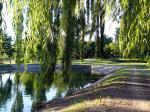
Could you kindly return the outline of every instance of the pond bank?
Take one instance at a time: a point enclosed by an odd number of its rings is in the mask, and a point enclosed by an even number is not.
[[[99,86],[98,83],[94,86],[96,88],[92,88],[85,90],[87,91],[82,91],[75,93],[70,96],[66,96],[65,98],[55,100],[48,102],[43,103],[41,106],[41,110],[38,111],[49,112],[54,111],[61,112],[107,112],[149,112],[150,108],[150,93],[149,95],[150,87],[150,70],[140,65],[139,65],[130,66],[119,72],[117,72],[118,74],[119,75],[105,82],[104,86]]]
[[[74,64],[71,66],[71,70],[77,72],[88,73],[97,74],[106,75],[111,73],[117,70],[122,68],[121,66],[105,65],[94,66],[89,64]],[[24,71],[29,72],[40,72],[41,70],[41,65],[39,64],[26,64],[28,65],[22,64],[20,65],[20,69],[17,64],[13,64],[9,65],[9,64],[7,65],[1,65],[0,69],[0,73],[11,72],[26,72]],[[56,70],[60,70],[61,69],[61,65],[56,65]]]
[[[35,105],[35,110],[41,111],[41,108],[44,108],[48,105],[52,103],[53,104],[54,102],[54,105],[58,103],[59,103],[60,106],[62,104],[60,103],[65,103],[65,99],[69,97],[73,97],[72,96],[81,94],[89,91],[90,90],[96,89],[95,88],[96,86],[102,83],[107,79],[111,77],[117,75],[112,73],[123,68],[123,66],[111,66],[113,65],[109,66],[111,65],[107,66],[109,65],[105,66],[103,65],[101,66],[93,66],[91,67],[91,71],[92,73],[101,74],[99,75],[103,74],[104,76],[103,78],[95,82],[89,86],[81,90],[76,91],[72,92],[73,93],[68,95],[64,98],[60,98],[52,100],[53,101],[38,103],[40,104]],[[77,99],[77,101],[79,100],[81,99]],[[67,100],[66,104],[68,102]]]

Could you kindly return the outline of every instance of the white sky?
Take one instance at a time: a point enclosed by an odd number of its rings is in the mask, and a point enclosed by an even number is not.
[[[116,28],[119,27],[119,24],[111,19],[109,20],[107,20],[105,24],[106,26],[105,30],[105,34],[111,37],[113,37],[113,40],[115,38]]]
[[[7,12],[5,2],[3,5],[3,14],[2,12],[3,16],[4,20],[5,18],[6,29],[6,33],[8,33],[8,35],[13,37],[14,38],[15,37],[15,33],[13,32],[13,28],[11,20],[13,19],[11,18],[13,14],[11,13],[8,14]]]

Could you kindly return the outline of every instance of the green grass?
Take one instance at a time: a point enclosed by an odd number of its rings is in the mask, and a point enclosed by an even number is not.
[[[84,60],[82,63],[80,60],[77,60],[73,61],[73,64],[85,64],[98,65],[110,64],[114,64],[115,62],[107,60],[96,59],[92,59],[90,60],[89,58],[88,60]]]
[[[136,64],[140,65],[144,65],[147,63],[144,61],[140,60],[136,60],[122,59],[86,59],[82,62],[79,60],[75,60],[74,59],[73,64],[83,64],[98,65],[123,65],[121,66],[126,65],[138,65]]]
[[[100,87],[104,88],[112,85],[115,84],[125,81],[132,73],[133,75],[133,68],[136,68],[137,72],[140,76],[142,78],[146,76],[146,77],[150,77],[150,69],[148,64],[144,63],[123,63],[121,64],[126,65],[126,67],[122,69],[115,72],[115,74],[118,74],[107,79],[102,83],[100,84],[102,85],[98,85],[95,89],[102,88]],[[68,106],[68,107],[61,110],[63,112],[75,112],[80,111],[78,112],[83,112],[90,108],[95,108],[97,106],[103,105],[103,102],[101,98],[96,98],[98,99],[90,100],[84,100],[80,102],[78,102],[72,105]],[[90,91],[96,91],[91,89]],[[121,86],[119,85],[118,85],[116,86]],[[138,71],[139,69],[139,73]]]
[[[96,100],[93,100],[89,101],[91,100],[86,100],[82,101],[70,106],[69,107],[62,110],[60,111],[63,112],[85,112],[86,110],[86,109],[95,107],[96,106],[104,104],[103,103],[101,99],[94,99]]]

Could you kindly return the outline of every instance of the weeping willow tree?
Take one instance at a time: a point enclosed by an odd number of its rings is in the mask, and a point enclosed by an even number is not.
[[[58,52],[58,41],[60,34],[60,12],[62,16],[62,31],[65,32],[64,41],[64,52],[62,58],[63,67],[64,71],[68,71],[69,67],[70,69],[72,53],[72,49],[71,45],[73,45],[74,37],[74,28],[72,24],[74,21],[74,11],[76,3],[76,0],[72,1],[67,1],[63,0],[61,3],[60,0],[47,1],[37,0],[35,0],[25,1],[24,4],[20,4],[23,2],[15,0],[14,5],[14,10],[18,9],[20,12],[22,7],[27,10],[26,16],[27,28],[27,34],[25,40],[25,46],[26,44],[25,53],[25,57],[28,57],[28,53],[29,55],[31,51],[37,55],[37,51],[39,50],[39,44],[42,48],[41,52],[42,58],[43,70],[46,72],[53,73],[55,69],[55,66],[57,62]],[[16,20],[15,25],[18,29],[19,27],[19,22],[21,26],[22,21],[18,21],[22,19],[19,17],[22,17],[19,12],[15,13]],[[18,37],[20,37],[20,33],[22,30],[22,28],[15,30],[17,39],[16,41],[17,45],[21,45]],[[20,56],[21,55],[16,56],[19,58]],[[19,52],[19,49],[16,50]]]
[[[105,21],[106,7],[108,4],[108,0],[44,0],[46,1],[40,0],[15,0],[13,1],[14,15],[14,26],[16,35],[17,63],[20,63],[21,54],[21,50],[19,48],[23,49],[25,61],[26,62],[32,58],[36,58],[37,61],[41,61],[44,71],[49,73],[53,73],[55,69],[55,64],[56,66],[58,56],[60,53],[58,49],[59,46],[62,46],[61,49],[63,51],[61,59],[62,59],[62,67],[64,72],[68,72],[70,68],[72,59],[72,55],[74,44],[75,38],[79,39],[80,47],[80,57],[83,61],[85,51],[84,46],[85,36],[90,33],[90,40],[92,36],[96,31],[96,57],[103,57],[104,37]],[[60,43],[58,41],[62,39],[59,37],[63,37],[64,42]],[[24,42],[22,42],[22,33],[24,36]],[[64,45],[58,45],[62,43]],[[77,25],[77,28],[74,27]],[[25,26],[25,29],[22,27]]]
[[[58,41],[59,35],[60,17],[60,0],[47,1],[43,1],[37,0],[35,3],[35,0],[30,0],[32,1],[27,1],[26,3],[29,8],[28,9],[28,32],[26,40],[26,43],[28,43],[28,45],[26,49],[26,56],[28,57],[29,52],[32,48],[33,52],[36,52],[36,55],[39,55],[39,52],[42,58],[43,70],[48,73],[53,73],[55,69],[56,61],[57,63],[58,51]],[[38,51],[40,46],[41,50],[41,52]]]
[[[16,38],[16,42],[15,46],[16,50],[16,62],[18,65],[18,67],[20,67],[22,55],[22,50],[21,52],[22,46],[22,40],[23,26],[23,1],[17,0],[15,0],[13,1],[14,9],[13,24]]]
[[[149,55],[150,55],[150,15],[149,17],[150,11],[150,1],[148,0],[120,0],[120,4],[123,11],[123,14],[121,18],[120,27],[119,42],[119,46],[120,50],[123,55],[123,57],[130,58],[143,58]]]
[[[81,40],[80,47],[80,57],[81,61],[83,61],[85,52],[84,48],[84,44],[85,32],[85,24],[86,26],[85,21],[85,9],[84,8],[80,8],[80,15],[79,20],[80,18],[80,23],[81,27],[80,25],[81,29],[80,27],[81,30],[80,35],[81,39],[79,40]],[[83,4],[81,5],[80,6],[80,7],[84,7],[84,2],[80,4]]]
[[[72,57],[73,46],[74,38],[74,23],[75,17],[74,17],[76,2],[76,0],[62,0],[62,10],[63,10],[62,14],[62,18],[63,22],[62,20],[63,31],[65,32],[65,36],[64,39],[65,37],[64,44],[64,50],[62,60],[62,64],[63,72],[66,73],[67,73],[70,68]]]
[[[62,67],[64,71],[65,72],[69,71],[72,59],[73,46],[75,38],[75,25],[76,19],[79,24],[80,24],[78,29],[76,33],[78,32],[78,36],[81,44],[80,45],[80,56],[81,60],[83,60],[85,51],[84,46],[85,37],[87,29],[89,29],[88,27],[92,26],[91,31],[92,33],[96,31],[97,33],[96,39],[97,47],[96,53],[97,57],[98,57],[102,56],[103,52],[103,46],[104,48],[103,42],[105,25],[105,14],[107,2],[104,0],[72,0],[74,1],[64,0],[60,1],[60,0],[45,1],[39,0],[29,0],[31,1],[26,0],[24,5],[24,9],[27,9],[26,15],[27,17],[27,34],[25,40],[25,57],[29,58],[31,53],[33,57],[40,55],[42,58],[42,63],[44,66],[44,71],[52,73],[54,72],[56,63],[57,63],[57,58],[59,53],[58,48],[59,45],[58,42],[60,35],[64,40],[62,50],[63,51],[62,58]],[[92,25],[89,24],[91,24],[90,19],[90,15],[92,18]],[[19,0],[18,3],[16,2],[15,4],[19,4]],[[41,48],[40,52],[39,48]],[[77,12],[76,10],[77,7]],[[61,23],[60,22],[61,19]]]
[[[23,104],[23,99],[22,92],[20,90],[20,75],[21,74],[17,73],[16,72],[14,80],[16,84],[15,88],[14,89],[16,90],[16,94],[15,99],[11,108],[11,112],[23,112],[24,105]]]
[[[3,5],[0,1],[0,61],[2,61],[1,59],[3,51],[3,40],[4,42],[3,36],[2,23],[2,13]],[[3,62],[1,62],[1,63],[2,63]]]

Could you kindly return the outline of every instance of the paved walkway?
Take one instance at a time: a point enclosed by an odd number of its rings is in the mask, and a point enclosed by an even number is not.
[[[95,74],[100,74],[107,75],[112,73],[124,67],[122,66],[108,65],[100,65],[98,66],[92,66],[92,73]]]

